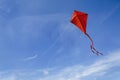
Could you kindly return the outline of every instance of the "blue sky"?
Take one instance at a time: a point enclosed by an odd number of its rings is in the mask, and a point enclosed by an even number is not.
[[[119,76],[120,74],[120,35],[119,37],[120,31],[119,24],[120,18],[120,1],[118,0],[75,0],[66,1],[64,0],[0,0],[0,80],[120,80]],[[104,54],[103,56],[97,56],[91,53],[89,46],[90,42],[86,36],[76,27],[70,23],[70,19],[72,14],[75,9],[81,11],[88,13],[88,18],[87,31],[91,36],[95,42],[95,46],[98,50]]]

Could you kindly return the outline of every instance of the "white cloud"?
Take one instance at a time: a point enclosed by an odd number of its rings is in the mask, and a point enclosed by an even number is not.
[[[49,73],[49,71],[47,70],[43,70],[43,74],[45,75],[48,75]]]
[[[26,72],[28,71],[10,71],[6,73],[2,73],[0,74],[1,76],[4,75],[4,77],[0,77],[0,80],[22,80],[20,79],[25,80],[86,80],[83,78],[91,78],[93,76],[95,77],[92,79],[96,79],[100,76],[103,76],[108,73],[110,69],[111,70],[114,67],[120,67],[120,50],[117,51],[113,52],[112,51],[109,55],[105,56],[102,56],[102,58],[94,62],[93,64],[85,66],[81,65],[75,65],[63,68],[49,69],[38,70],[30,71]],[[18,74],[20,73],[24,75],[22,75]],[[117,74],[119,74],[118,72]],[[14,75],[11,75],[12,74]]]
[[[50,24],[50,25],[54,24],[52,25],[58,24],[57,27],[64,23],[64,22],[68,16],[66,15],[68,14],[48,14],[50,15],[46,15],[30,16],[19,16],[10,20],[9,22],[9,19],[6,23],[6,25],[3,31],[4,31],[3,33],[12,38],[13,37],[15,37],[19,35],[19,37],[23,37],[25,39],[29,37],[34,37],[34,38],[43,36],[43,33],[44,35],[45,36],[44,32],[45,33],[46,31],[44,31],[48,29],[52,28],[56,28],[48,25]],[[52,31],[53,33],[53,30],[51,29]],[[48,32],[50,31],[47,31],[47,33]],[[62,28],[64,28],[63,26]],[[5,32],[7,33],[4,33]]]
[[[105,21],[115,13],[120,7],[120,5],[118,5],[114,6],[110,11],[108,11],[105,13],[104,14],[101,18],[102,18],[101,23],[103,23]]]
[[[94,63],[92,65],[81,67],[81,65],[77,65],[66,68],[63,69],[58,71],[54,74],[49,76],[49,75],[43,78],[37,79],[40,80],[49,80],[47,79],[52,80],[57,80],[55,79],[60,80],[82,80],[83,78],[93,76],[93,75],[97,77],[97,76],[101,76],[105,74],[106,72],[107,74],[107,71],[113,67],[118,66],[120,66],[120,61],[119,63],[120,59],[120,51],[115,51],[117,52],[112,52],[110,55],[106,56],[99,60],[98,60]]]
[[[27,61],[32,60],[37,58],[39,56],[36,54],[32,56],[30,56],[25,58],[24,61]]]
[[[16,76],[14,75],[8,74],[10,75],[5,75],[0,77],[0,80],[16,80]]]

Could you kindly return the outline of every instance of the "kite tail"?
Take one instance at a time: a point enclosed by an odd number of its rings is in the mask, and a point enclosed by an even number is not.
[[[90,45],[91,51],[97,55],[104,55],[98,51],[94,48],[94,44],[92,39],[89,35],[89,34],[86,33],[86,35],[90,40],[92,44]]]

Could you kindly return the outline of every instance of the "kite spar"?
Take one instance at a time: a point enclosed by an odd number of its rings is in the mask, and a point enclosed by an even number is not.
[[[98,55],[104,55],[98,51],[94,48],[94,43],[92,39],[86,31],[86,27],[87,23],[88,14],[86,13],[75,10],[74,11],[71,19],[71,23],[72,23],[80,29],[86,36],[90,39],[91,43],[90,47],[92,52]]]

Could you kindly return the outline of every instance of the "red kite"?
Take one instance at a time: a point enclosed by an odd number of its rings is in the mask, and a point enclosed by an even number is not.
[[[75,10],[74,11],[71,19],[71,23],[72,23],[80,29],[86,36],[90,39],[91,43],[90,47],[92,52],[98,55],[100,54],[103,55],[103,54],[99,52],[94,48],[94,44],[92,39],[86,31],[86,27],[87,23],[88,14],[86,13]]]

